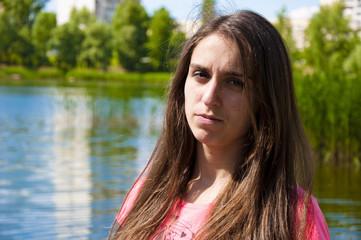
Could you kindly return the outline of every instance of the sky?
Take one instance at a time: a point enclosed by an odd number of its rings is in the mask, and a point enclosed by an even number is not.
[[[256,11],[271,21],[276,19],[277,14],[284,7],[286,8],[287,12],[291,17],[298,18],[305,18],[312,16],[313,13],[317,12],[320,4],[320,0],[304,0],[300,1],[292,0],[216,0],[216,6],[219,12],[224,13],[231,13],[236,10],[245,9]],[[149,15],[152,15],[154,11],[164,6],[170,13],[172,17],[179,21],[190,19],[195,19],[199,18],[199,7],[203,0],[141,0],[141,2],[147,11]],[[49,0],[45,7],[46,11],[56,12],[56,1],[62,1],[60,0]],[[76,1],[80,0],[73,0]]]

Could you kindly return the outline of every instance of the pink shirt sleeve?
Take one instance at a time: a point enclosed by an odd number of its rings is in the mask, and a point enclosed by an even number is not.
[[[318,204],[316,199],[312,196],[311,198],[312,202],[313,212],[313,222],[312,220],[312,216],[308,216],[308,219],[312,221],[312,223],[310,231],[310,238],[308,239],[317,240],[329,240],[330,236],[327,224],[323,214]]]
[[[119,224],[123,221],[126,215],[128,214],[132,207],[137,197],[144,182],[144,179],[139,179],[130,190],[117,216],[116,219]]]
[[[311,200],[308,206],[307,223],[306,228],[307,239],[312,240],[330,240],[330,236],[326,221],[316,199],[312,196],[311,195]],[[299,186],[297,190],[298,194],[297,212],[296,216],[299,220],[300,216],[303,206],[303,197],[305,193],[305,191],[301,188]]]

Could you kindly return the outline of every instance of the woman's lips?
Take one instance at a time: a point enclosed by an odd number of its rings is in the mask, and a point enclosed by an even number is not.
[[[207,124],[213,124],[222,122],[223,121],[215,117],[210,115],[201,114],[197,114],[195,115],[197,120],[202,123]]]

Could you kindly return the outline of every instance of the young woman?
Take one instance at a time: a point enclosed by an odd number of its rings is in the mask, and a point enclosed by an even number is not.
[[[242,11],[235,14],[217,17],[206,24],[186,43],[173,79],[168,98],[163,129],[145,172],[134,185],[127,197],[114,223],[109,239],[203,239],[330,239],[327,225],[315,199],[311,195],[313,183],[313,165],[310,148],[306,138],[296,105],[291,66],[285,45],[277,30],[264,18],[250,11]]]

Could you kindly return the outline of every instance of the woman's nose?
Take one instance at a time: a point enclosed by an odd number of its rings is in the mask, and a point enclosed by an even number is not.
[[[205,105],[215,107],[219,107],[221,104],[221,99],[220,94],[221,92],[220,85],[217,80],[213,77],[206,85],[204,85],[203,91],[202,100]]]

